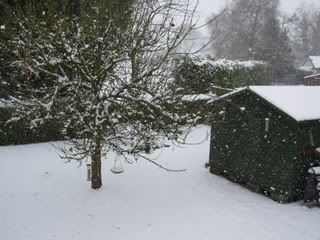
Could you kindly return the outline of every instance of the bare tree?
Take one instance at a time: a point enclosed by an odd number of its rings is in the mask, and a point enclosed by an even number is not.
[[[194,17],[196,3],[185,0],[141,0],[133,1],[128,10],[120,15],[114,12],[116,8],[110,8],[111,2],[103,0],[80,1],[78,14],[66,15],[56,11],[58,1],[48,0],[42,10],[30,11],[26,14],[18,10],[12,11],[10,21],[6,22],[7,29],[6,36],[8,41],[0,43],[0,51],[12,51],[16,55],[10,66],[14,71],[14,78],[16,82],[16,96],[11,98],[17,109],[16,117],[11,121],[21,118],[29,119],[33,127],[49,120],[64,122],[62,132],[68,139],[69,147],[62,149],[64,157],[68,160],[82,161],[90,157],[92,165],[92,188],[97,189],[102,186],[101,167],[101,158],[111,151],[123,156],[129,161],[141,157],[165,169],[144,154],[145,144],[151,145],[161,138],[177,140],[184,132],[179,123],[186,119],[177,115],[175,109],[179,108],[181,96],[176,94],[176,90],[169,87],[172,80],[173,60],[178,53],[177,48],[190,32],[195,29]],[[60,1],[62,8],[65,1]]]

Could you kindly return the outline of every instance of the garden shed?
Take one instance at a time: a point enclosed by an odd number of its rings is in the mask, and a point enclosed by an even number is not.
[[[219,118],[212,123],[209,165],[212,173],[225,176],[233,181],[238,182],[257,192],[261,192],[280,202],[287,202],[302,199],[306,175],[310,164],[314,164],[315,149],[320,146],[320,87],[302,86],[251,86],[238,89],[219,98],[209,103],[215,108],[219,107]]]

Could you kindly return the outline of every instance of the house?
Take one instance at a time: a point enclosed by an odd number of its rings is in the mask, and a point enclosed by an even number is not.
[[[316,74],[315,74],[304,77],[303,84],[307,86],[320,86],[320,73]]]
[[[233,181],[241,183],[254,191],[261,192],[280,202],[287,202],[301,199],[304,191],[306,174],[309,167],[314,162],[314,149],[320,146],[320,87],[296,86],[251,86],[238,89],[217,99],[210,102],[215,107],[219,106],[220,118],[212,124],[209,164],[211,173],[225,176]]]
[[[299,70],[316,73],[320,72],[320,56],[308,56],[308,57],[304,63],[300,68],[299,66]]]

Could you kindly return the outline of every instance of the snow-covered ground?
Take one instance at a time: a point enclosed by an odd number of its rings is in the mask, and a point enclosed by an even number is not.
[[[111,158],[103,164],[104,186],[100,191],[91,190],[86,179],[86,170],[85,163],[80,169],[76,163],[66,164],[59,157],[55,149],[49,144],[42,144],[7,147],[0,147],[0,240],[99,240],[146,239],[203,240],[207,239],[228,240],[240,239],[251,240],[320,240],[320,209],[310,209],[297,203],[284,205],[276,203],[265,197],[256,194],[224,179],[213,175],[203,167],[208,158],[209,141],[205,141],[200,145],[193,145],[183,148],[164,148],[159,161],[169,167],[188,168],[185,173],[168,173],[142,160],[130,166],[124,165],[126,171],[121,175],[114,175],[109,171],[113,163]],[[206,138],[209,128],[203,127],[195,130],[188,139],[194,143]]]

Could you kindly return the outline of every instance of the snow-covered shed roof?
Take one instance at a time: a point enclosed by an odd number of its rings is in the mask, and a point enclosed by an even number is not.
[[[309,56],[310,59],[315,68],[318,68],[316,69],[320,68],[320,56]]]
[[[250,90],[270,103],[291,117],[297,121],[305,121],[320,120],[320,86],[248,86],[250,87],[240,88],[227,94],[219,97],[218,99],[224,98],[246,90]]]

